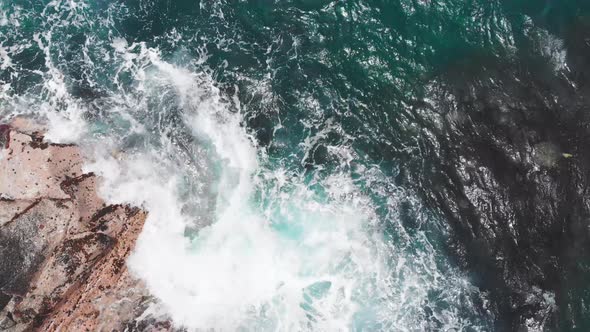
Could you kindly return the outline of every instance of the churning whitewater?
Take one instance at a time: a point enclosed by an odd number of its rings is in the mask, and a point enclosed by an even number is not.
[[[143,280],[156,300],[149,313],[172,320],[174,326],[192,331],[218,330],[223,331],[489,331],[498,318],[490,307],[489,293],[474,285],[473,275],[459,269],[446,245],[452,232],[450,224],[424,206],[416,191],[399,180],[408,172],[396,162],[413,157],[426,169],[434,169],[417,138],[422,126],[438,131],[445,121],[397,121],[392,109],[420,113],[419,107],[438,109],[427,93],[436,94],[436,81],[429,85],[408,77],[427,77],[423,57],[400,51],[419,42],[370,17],[386,11],[372,8],[362,1],[348,7],[333,2],[309,3],[283,13],[226,1],[190,3],[186,1],[102,1],[80,0],[24,1],[0,0],[0,119],[4,121],[23,114],[48,124],[47,141],[79,144],[90,161],[83,169],[101,176],[100,194],[108,203],[140,206],[150,213],[136,247],[127,263],[133,275]],[[360,19],[374,26],[358,32],[379,31],[386,43],[400,48],[371,44],[377,36],[352,37],[335,46],[327,42],[331,34],[321,29],[329,23]],[[562,41],[523,19],[522,25],[541,38],[540,51],[555,72],[568,69]],[[539,311],[548,316],[555,306],[554,294],[539,290]],[[504,37],[514,29],[504,19],[494,23]],[[400,144],[398,160],[388,154],[396,138],[406,135]],[[506,57],[515,55],[514,37],[498,38],[508,44]],[[425,86],[419,104],[410,98],[416,86]],[[397,62],[396,72],[376,54],[381,52]],[[382,105],[366,91],[377,91],[392,104]],[[452,212],[472,207],[464,199],[449,208]],[[455,109],[451,123],[469,123]],[[447,184],[442,181],[428,190],[438,192]],[[421,41],[452,52],[426,37]],[[473,57],[485,62],[489,59],[473,50]],[[424,46],[420,51],[427,55],[434,46]],[[476,23],[468,19],[460,23],[470,27]],[[291,25],[275,27],[283,19]],[[454,101],[452,94],[438,100]],[[532,317],[529,326],[541,326]]]
[[[129,203],[145,207],[150,213],[136,250],[129,262],[132,271],[146,281],[151,292],[160,300],[165,311],[177,324],[190,328],[232,330],[335,330],[362,329],[381,330],[418,328],[425,323],[414,312],[426,301],[429,287],[437,286],[446,298],[459,297],[463,291],[470,291],[468,283],[452,275],[442,275],[427,248],[413,257],[386,238],[382,231],[369,198],[362,193],[353,177],[354,152],[345,146],[330,147],[341,159],[341,165],[324,178],[315,175],[310,178],[297,169],[272,161],[243,127],[239,101],[223,96],[206,73],[193,72],[161,60],[157,51],[141,45],[119,46],[126,44],[119,40],[116,44],[121,57],[146,61],[133,74],[136,80],[136,90],[144,92],[135,103],[149,109],[152,102],[158,105],[156,117],[166,116],[165,112],[178,112],[178,123],[189,143],[176,141],[170,127],[158,128],[157,136],[136,121],[138,135],[151,142],[133,153],[111,153],[121,148],[115,141],[94,155],[95,162],[86,168],[106,178],[101,194],[112,203]],[[451,308],[440,316],[450,326],[466,325]],[[375,169],[362,171],[379,181],[379,172]],[[451,285],[465,288],[443,289]]]

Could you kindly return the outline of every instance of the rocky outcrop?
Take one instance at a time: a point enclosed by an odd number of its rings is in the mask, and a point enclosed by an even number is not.
[[[81,167],[83,160],[79,147],[72,145],[52,144],[44,141],[38,127],[22,119],[18,119],[9,125],[0,126],[0,142],[3,146],[0,155],[0,278],[0,331],[121,331],[125,329],[164,330],[171,328],[169,323],[139,323],[137,319],[152,301],[143,284],[128,273],[125,262],[133,247],[146,219],[146,213],[138,208],[118,205],[108,205],[97,196],[97,177],[93,174],[84,174]]]

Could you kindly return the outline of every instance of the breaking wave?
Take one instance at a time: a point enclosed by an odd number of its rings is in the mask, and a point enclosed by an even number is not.
[[[485,310],[486,294],[478,291],[447,259],[441,246],[449,230],[421,208],[413,193],[397,186],[381,165],[360,154],[353,146],[353,137],[335,142],[328,138],[335,133],[346,137],[341,123],[327,119],[319,130],[313,126],[314,117],[301,121],[303,130],[290,138],[295,144],[277,142],[281,153],[273,152],[247,123],[252,115],[244,104],[243,93],[251,96],[264,89],[267,79],[240,73],[250,83],[245,87],[219,80],[218,68],[211,65],[206,45],[215,40],[220,48],[240,44],[214,35],[191,41],[198,46],[187,48],[181,43],[188,39],[177,28],[161,36],[163,47],[152,40],[128,37],[119,24],[134,13],[117,1],[107,6],[84,1],[54,0],[40,8],[1,1],[0,30],[4,32],[0,46],[3,69],[0,102],[2,120],[18,115],[34,116],[48,125],[47,139],[56,142],[79,142],[91,161],[84,168],[102,176],[101,194],[109,203],[128,203],[144,207],[150,214],[128,265],[133,273],[146,282],[157,303],[158,312],[186,329],[324,331],[347,330],[361,331],[422,330],[487,330],[493,317]],[[417,211],[411,217],[416,224],[432,223],[437,233],[406,230],[400,218],[408,210]],[[318,141],[334,163],[327,166],[307,167],[309,156],[317,154]],[[275,123],[273,131],[288,130],[293,123]],[[271,107],[275,101],[261,100]],[[223,11],[209,8],[220,16]],[[33,65],[22,59],[35,59]]]

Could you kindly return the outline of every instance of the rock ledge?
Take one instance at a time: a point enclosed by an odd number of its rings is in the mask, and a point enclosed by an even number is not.
[[[78,146],[46,143],[39,129],[25,120],[18,119],[7,125],[0,125],[0,268],[0,331],[108,331],[139,330],[168,330],[171,324],[165,322],[137,322],[138,318],[152,300],[142,282],[131,277],[124,262],[132,250],[146,220],[146,212],[134,207],[107,204],[97,196],[97,177],[93,174],[84,174],[82,170],[83,159]]]

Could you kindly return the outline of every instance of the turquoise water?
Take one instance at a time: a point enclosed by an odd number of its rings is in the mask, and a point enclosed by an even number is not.
[[[427,121],[416,115],[415,106],[430,102],[434,84],[443,73],[500,60],[508,62],[525,56],[558,71],[565,65],[565,50],[560,36],[572,20],[588,13],[589,5],[581,1],[403,1],[134,1],[80,0],[28,1],[0,0],[0,118],[7,119],[18,114],[32,115],[48,122],[50,140],[81,143],[90,158],[87,168],[105,176],[102,195],[111,201],[140,204],[150,211],[150,218],[130,265],[162,305],[163,314],[189,329],[252,330],[348,330],[359,331],[436,330],[491,331],[504,319],[491,303],[489,290],[477,286],[477,280],[456,261],[448,246],[452,231],[448,221],[420,199],[421,167],[428,168],[429,162],[422,139]]]

